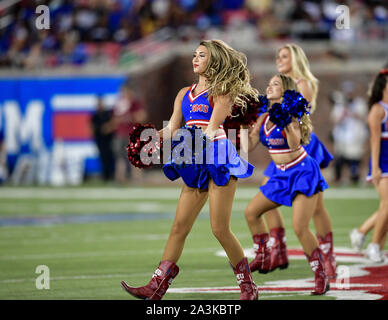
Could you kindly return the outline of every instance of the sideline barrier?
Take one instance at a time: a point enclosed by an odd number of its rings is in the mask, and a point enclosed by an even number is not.
[[[0,133],[3,137],[6,145],[7,159],[12,182],[16,184],[25,183],[33,183],[55,185],[77,185],[81,183],[84,175],[100,171],[98,151],[93,140],[89,122],[90,118],[96,107],[98,97],[102,98],[107,108],[112,108],[120,86],[128,77],[121,75],[106,77],[107,76],[79,77],[68,76],[60,77],[42,77],[38,78],[20,77],[0,81]]]

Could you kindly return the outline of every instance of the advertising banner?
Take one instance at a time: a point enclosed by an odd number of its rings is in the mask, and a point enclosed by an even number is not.
[[[96,108],[97,100],[101,97],[106,108],[112,108],[120,87],[126,80],[126,76],[104,77],[69,77],[25,78],[0,79],[0,136],[3,140],[7,157],[9,175],[12,182],[16,184],[27,183],[48,184],[53,185],[80,184],[84,176],[98,172],[100,167],[98,150],[94,142],[90,124],[90,118]]]

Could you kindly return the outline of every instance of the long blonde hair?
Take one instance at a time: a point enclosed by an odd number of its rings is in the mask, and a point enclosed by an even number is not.
[[[250,83],[251,78],[250,73],[247,67],[247,58],[245,54],[234,49],[221,40],[204,40],[199,43],[208,49],[209,53],[209,60],[208,65],[203,75],[206,79],[209,89],[209,96],[217,97],[218,96],[228,94],[233,104],[240,106],[245,111],[247,103],[244,98],[250,98],[258,99],[258,93],[257,89],[253,88]]]
[[[285,48],[289,50],[291,56],[292,72],[293,77],[297,79],[303,79],[307,81],[312,86],[313,94],[310,103],[311,109],[310,113],[312,114],[316,108],[316,102],[318,93],[319,85],[319,81],[312,73],[310,69],[310,65],[305,53],[301,47],[296,44],[289,43],[285,45],[279,49],[277,53],[279,53],[280,50]]]
[[[300,125],[301,135],[301,141],[303,145],[304,145],[308,144],[310,140],[310,136],[313,129],[312,123],[309,115],[305,114],[304,114],[300,120],[299,125]],[[274,75],[277,76],[281,79],[282,87],[282,91],[283,93],[288,90],[293,90],[298,91],[296,82],[290,77],[280,74]]]

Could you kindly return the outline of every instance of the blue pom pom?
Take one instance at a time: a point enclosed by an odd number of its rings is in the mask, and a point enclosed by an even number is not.
[[[269,111],[270,119],[275,125],[283,129],[292,122],[292,118],[297,118],[299,122],[300,120],[305,114],[309,114],[309,104],[307,100],[300,93],[293,90],[286,90],[283,95],[283,99],[282,104],[277,103],[273,104]]]
[[[283,97],[283,104],[287,104],[289,107],[290,113],[291,115],[299,120],[306,114],[309,114],[309,104],[307,100],[300,93],[295,91],[296,90],[286,90]]]
[[[261,105],[258,116],[259,116],[264,113],[267,112],[269,104],[269,101],[265,95],[261,95],[259,96],[259,100],[261,104]]]
[[[282,129],[286,127],[292,120],[292,118],[289,112],[288,107],[288,106],[283,104],[275,103],[275,105],[274,103],[269,111],[269,117],[271,121],[272,122],[277,126]]]

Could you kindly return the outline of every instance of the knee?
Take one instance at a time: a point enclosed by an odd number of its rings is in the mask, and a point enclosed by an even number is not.
[[[260,215],[260,213],[251,206],[248,205],[245,210],[244,213],[245,217],[248,222],[257,219]]]
[[[179,238],[185,239],[189,233],[190,232],[190,228],[188,228],[185,224],[177,222],[173,224],[173,225],[170,232],[170,235],[174,237]]]
[[[299,239],[307,230],[308,232],[308,225],[300,223],[293,223],[293,228],[296,235]]]
[[[227,238],[230,234],[230,228],[226,226],[224,226],[212,225],[212,232],[216,239],[222,242],[223,239]]]
[[[379,211],[383,213],[384,215],[388,215],[388,199],[385,200],[385,199],[381,201],[380,204]]]

